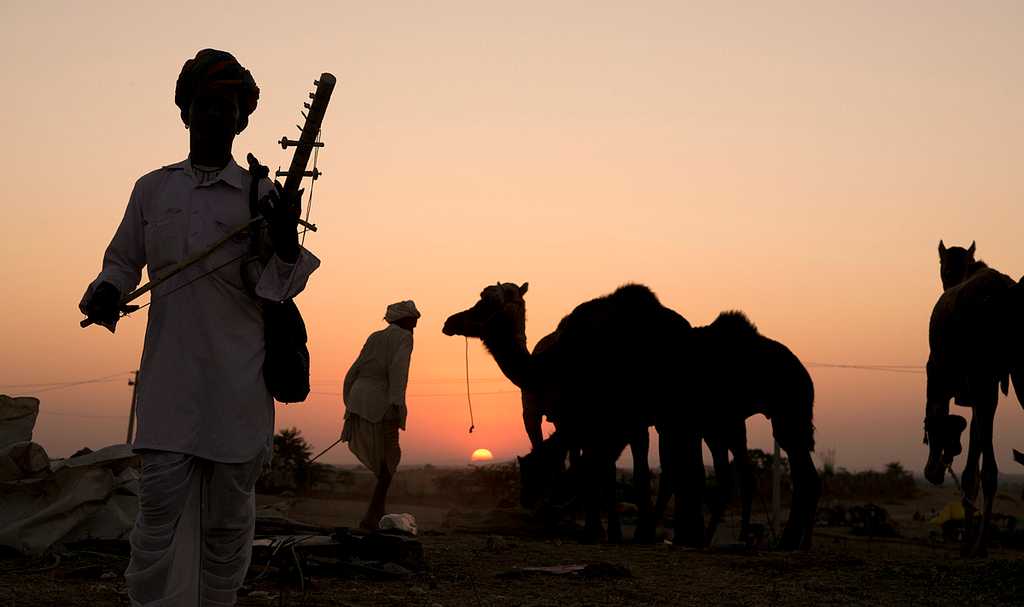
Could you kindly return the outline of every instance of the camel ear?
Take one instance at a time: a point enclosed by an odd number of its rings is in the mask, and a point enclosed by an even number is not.
[[[522,296],[526,294],[528,290],[529,284],[528,286],[528,282],[524,282],[519,288],[520,296]]]
[[[938,249],[940,257],[940,258],[945,254],[946,250],[943,240],[940,239]]]
[[[973,241],[968,249],[968,254],[972,256],[972,259],[976,249],[976,245],[975,241]]]

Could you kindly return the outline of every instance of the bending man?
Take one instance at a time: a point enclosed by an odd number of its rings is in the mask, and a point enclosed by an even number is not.
[[[374,494],[360,526],[365,529],[376,529],[385,511],[387,492],[400,460],[399,430],[405,430],[407,414],[405,395],[413,344],[413,332],[420,315],[413,301],[402,301],[388,306],[384,320],[389,323],[386,328],[371,334],[344,379],[343,396],[346,411],[341,440],[348,443],[351,451],[377,478]]]

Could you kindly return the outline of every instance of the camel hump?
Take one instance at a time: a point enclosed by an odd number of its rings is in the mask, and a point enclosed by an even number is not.
[[[651,289],[645,285],[634,283],[629,283],[618,288],[610,297],[618,303],[636,307],[647,306],[661,306],[660,302],[657,297]]]
[[[730,311],[722,312],[711,325],[715,329],[737,335],[747,335],[751,336],[759,334],[757,328],[742,311]]]

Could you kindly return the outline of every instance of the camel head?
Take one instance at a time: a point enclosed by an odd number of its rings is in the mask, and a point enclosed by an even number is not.
[[[444,334],[449,336],[458,335],[483,339],[497,330],[504,329],[515,331],[525,341],[525,303],[524,296],[528,289],[528,282],[518,286],[514,283],[499,283],[483,288],[478,302],[470,308],[452,315],[446,320],[442,330]]]
[[[962,452],[961,436],[968,424],[963,416],[945,414],[946,415],[931,415],[925,418],[925,442],[929,447],[929,454],[924,473],[928,481],[935,485],[942,485],[947,467],[952,464],[954,458]]]
[[[974,255],[976,246],[973,240],[969,248],[957,247],[946,247],[941,239],[939,245],[940,273],[943,289],[948,289],[964,281],[971,266],[975,261]]]

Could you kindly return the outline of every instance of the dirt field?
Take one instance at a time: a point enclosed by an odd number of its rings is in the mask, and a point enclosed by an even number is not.
[[[856,537],[844,528],[820,528],[810,553],[751,552],[735,550],[728,545],[737,517],[732,513],[718,539],[726,544],[704,551],[683,550],[667,545],[582,545],[570,538],[543,538],[502,511],[394,502],[390,510],[415,514],[419,525],[427,570],[401,579],[384,581],[364,576],[310,578],[304,590],[269,574],[249,585],[239,604],[250,606],[291,605],[327,606],[398,605],[547,605],[561,607],[573,605],[1001,605],[1024,604],[1024,551],[997,547],[987,560],[962,560],[955,545],[937,538],[935,525],[913,520],[914,514],[931,512],[956,498],[952,489],[930,490],[909,502],[884,504],[898,528],[900,538]],[[121,575],[128,560],[123,546],[113,544],[87,552],[76,552],[59,560],[0,559],[0,607],[39,605],[99,606],[128,604]],[[260,506],[272,506],[293,519],[326,527],[351,526],[360,516],[363,502],[350,500],[260,497]],[[548,574],[522,572],[520,567],[604,564],[592,573]],[[997,510],[1024,518],[1019,489],[1001,494]],[[250,577],[258,576],[262,563],[255,562]]]

